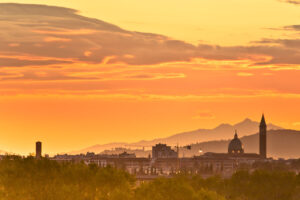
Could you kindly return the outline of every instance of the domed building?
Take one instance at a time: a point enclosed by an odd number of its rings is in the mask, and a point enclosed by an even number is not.
[[[231,140],[231,142],[229,144],[228,149],[228,153],[231,154],[243,154],[244,152],[243,146],[242,143],[238,137],[237,132],[238,131],[235,131],[235,135],[233,140]]]

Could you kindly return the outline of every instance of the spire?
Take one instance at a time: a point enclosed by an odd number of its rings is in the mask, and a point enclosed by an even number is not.
[[[238,138],[237,131],[235,128],[235,134],[234,138],[237,139]]]
[[[266,157],[267,159],[267,126],[265,120],[264,114],[262,114],[262,116],[259,129],[259,148],[260,156],[265,159]]]
[[[265,117],[264,118],[264,114],[263,112],[260,124],[260,126],[266,126]]]

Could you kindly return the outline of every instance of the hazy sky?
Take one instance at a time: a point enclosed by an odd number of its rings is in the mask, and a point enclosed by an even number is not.
[[[300,21],[300,1],[256,0],[184,0],[106,0],[59,0],[43,1],[26,0],[13,2],[54,5],[58,7],[12,4],[0,4],[0,149],[6,151],[27,154],[34,151],[34,141],[43,140],[45,153],[65,152],[86,147],[90,145],[121,141],[130,142],[168,136],[175,133],[201,128],[211,128],[223,122],[235,123],[247,117],[258,121],[263,111],[266,115],[267,121],[277,125],[293,129],[300,129]]]

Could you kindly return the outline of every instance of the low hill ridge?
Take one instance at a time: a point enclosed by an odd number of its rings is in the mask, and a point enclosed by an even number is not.
[[[300,138],[300,131],[294,130],[281,129],[279,130],[269,130],[267,133],[267,153],[268,157],[281,158],[300,158],[300,144],[299,146]],[[212,141],[209,141],[191,145],[193,146],[191,151],[183,150],[182,148],[182,154],[186,154],[184,156],[199,155],[200,148],[204,152],[215,152],[222,153],[227,152],[228,145],[230,140],[216,140]],[[242,137],[240,139],[243,144],[245,153],[259,153],[259,137],[258,133]]]
[[[101,145],[96,145],[77,151],[70,152],[70,154],[77,154],[81,153],[92,152],[99,153],[105,150],[114,148],[119,147],[124,147],[128,148],[135,149],[139,148],[140,149],[144,147],[149,148],[154,145],[158,143],[165,143],[169,145],[174,146],[178,144],[182,146],[185,145],[197,142],[199,143],[208,141],[217,140],[227,140],[233,138],[234,132],[236,128],[240,137],[253,134],[258,131],[259,123],[248,118],[246,119],[238,123],[233,125],[224,123],[212,129],[197,129],[197,130],[180,133],[164,138],[160,138],[148,141],[143,140],[135,143],[113,143]],[[272,124],[268,124],[268,130],[272,130],[283,129],[280,127]]]

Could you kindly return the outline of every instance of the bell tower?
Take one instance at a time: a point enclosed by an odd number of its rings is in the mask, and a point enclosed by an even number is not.
[[[259,127],[259,153],[262,158],[267,158],[267,148],[266,150],[267,144],[266,144],[267,142],[267,126],[265,120],[264,114],[263,113]]]

